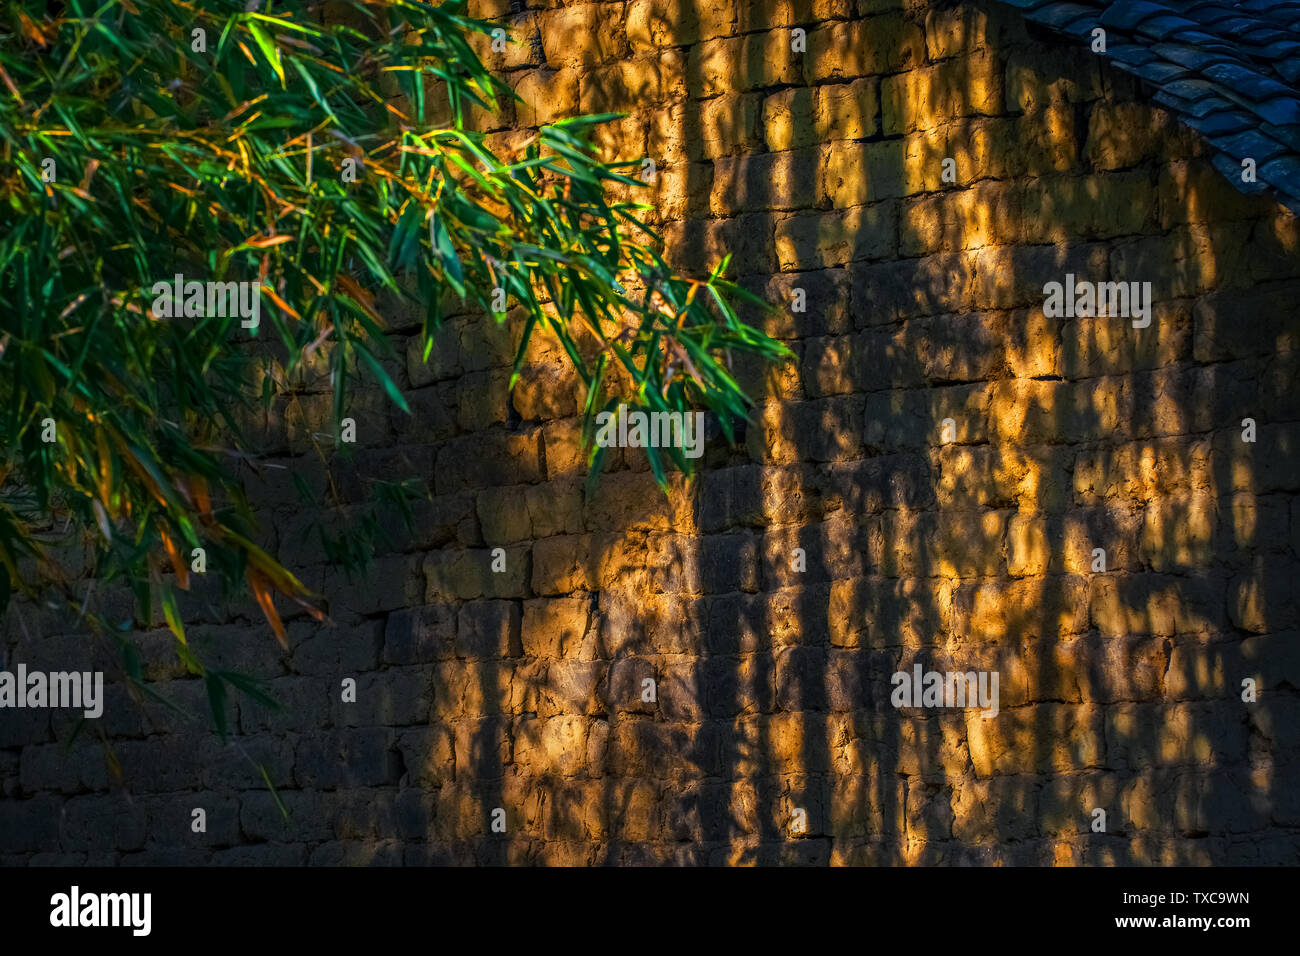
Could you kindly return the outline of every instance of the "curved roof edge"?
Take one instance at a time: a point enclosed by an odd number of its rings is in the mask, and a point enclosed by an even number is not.
[[[1300,0],[1037,0],[995,0],[1005,6],[1016,8],[1031,22],[1092,47],[1095,27],[1105,29],[1105,49],[1096,54],[1155,88],[1154,102],[1175,114],[1181,122],[1199,133],[1215,149],[1214,165],[1244,194],[1272,191],[1283,205],[1300,215]],[[1243,181],[1244,160],[1255,160],[1256,182]]]

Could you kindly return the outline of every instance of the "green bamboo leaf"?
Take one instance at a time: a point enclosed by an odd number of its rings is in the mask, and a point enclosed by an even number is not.
[[[176,637],[182,644],[186,643],[185,630],[176,603],[175,592],[170,588],[164,588],[162,595],[162,604],[165,618],[169,628]]]
[[[278,48],[263,28],[256,23],[249,22],[247,26],[250,33],[269,64],[279,78],[282,88],[285,83],[285,78]]]
[[[441,217],[435,212],[430,218],[431,243],[440,256],[446,274],[454,289],[463,296],[465,291],[464,274],[461,264],[450,237],[442,222]]]
[[[283,711],[283,705],[255,679],[241,673],[228,671],[216,671],[214,676],[238,689],[262,706],[274,711]]]
[[[384,370],[382,366],[364,346],[358,345],[356,350],[358,355],[380,382],[391,400],[406,413],[410,414],[410,408],[405,399],[396,385]]]
[[[707,408],[728,423],[748,407],[728,365],[731,353],[788,358],[789,349],[741,321],[740,306],[773,308],[726,280],[729,260],[714,265],[688,309],[684,304],[691,282],[662,259],[662,238],[640,219],[650,204],[610,198],[609,182],[641,187],[632,160],[601,162],[592,135],[620,114],[562,118],[517,152],[465,127],[464,111],[519,98],[479,60],[468,37],[496,25],[463,16],[464,5],[389,4],[383,28],[369,5],[350,2],[354,24],[326,24],[314,6],[210,10],[137,0],[132,14],[73,3],[66,19],[43,15],[41,56],[0,49],[0,62],[22,98],[0,91],[0,132],[11,145],[11,178],[0,177],[0,428],[0,470],[0,601],[31,588],[80,611],[84,598],[42,563],[40,537],[51,527],[93,533],[96,575],[128,585],[141,623],[152,620],[156,595],[185,667],[219,689],[238,682],[208,675],[188,646],[176,596],[157,574],[157,522],[207,549],[211,570],[230,594],[251,585],[275,614],[270,592],[316,607],[296,577],[256,545],[255,511],[243,495],[241,468],[259,463],[258,430],[290,412],[305,370],[333,372],[335,420],[346,416],[358,373],[377,376],[388,402],[407,408],[397,382],[382,371],[395,353],[368,291],[382,288],[422,308],[425,361],[446,310],[465,304],[485,321],[497,285],[527,314],[509,378],[517,386],[532,335],[551,334],[584,384],[583,435],[600,404],[619,397],[656,409]],[[257,282],[276,296],[261,299],[264,330],[245,330],[234,315],[181,314],[168,315],[152,290],[180,273],[188,280]],[[349,570],[368,561],[381,526],[367,502],[344,514],[324,483],[308,490],[327,555]],[[424,117],[426,93],[451,106],[450,126],[399,131],[388,104]],[[672,448],[656,450],[648,463],[658,482],[694,465]],[[194,24],[221,32],[214,51],[192,51],[188,33]],[[85,622],[126,640],[121,621],[101,622],[86,608]],[[343,181],[344,159],[366,157],[356,181]],[[58,180],[44,183],[42,158],[56,160]],[[650,303],[657,290],[675,316],[661,316]],[[41,438],[46,420],[58,422],[54,442]],[[614,362],[625,394],[611,397]],[[288,244],[261,246],[266,236],[289,236]],[[593,449],[591,481],[605,459]],[[123,651],[129,674],[142,671]],[[633,302],[633,283],[648,291]]]
[[[256,765],[263,780],[267,786],[272,796],[275,803],[281,814],[283,819],[288,820],[289,813],[270,777],[268,772],[263,764],[259,762]]]
[[[211,715],[216,729],[220,737],[224,740],[227,735],[227,724],[226,703],[227,697],[225,685],[220,675],[216,673],[209,673],[204,678]]]

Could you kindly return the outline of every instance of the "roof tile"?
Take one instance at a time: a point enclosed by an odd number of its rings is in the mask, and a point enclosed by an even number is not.
[[[1253,17],[1243,16],[1234,13],[1230,18],[1214,23],[1215,32],[1219,35],[1238,39],[1247,36],[1251,32],[1259,27],[1259,21]]]
[[[1261,181],[1257,178],[1255,182],[1246,182],[1241,179],[1243,167],[1238,159],[1219,153],[1212,158],[1211,162],[1220,173],[1242,192],[1250,194],[1266,192],[1271,187],[1269,183]]]
[[[1183,123],[1206,136],[1237,132],[1259,126],[1257,119],[1247,115],[1238,109],[1234,108],[1213,113],[1200,117],[1183,117]]]
[[[1049,4],[1027,14],[1028,18],[1056,29],[1065,29],[1081,19],[1086,18],[1096,21],[1098,11],[1094,8],[1070,2],[1061,2]]]
[[[1135,2],[1110,5],[1102,14],[1100,22],[1103,26],[1127,30],[1131,30],[1144,20],[1155,15],[1169,13],[1168,7],[1143,0],[1135,0]]]
[[[1300,123],[1300,100],[1289,97],[1277,97],[1265,103],[1257,104],[1254,108],[1255,112],[1269,122],[1275,125],[1288,125]]]
[[[1225,136],[1211,137],[1212,144],[1237,159],[1252,158],[1261,163],[1288,152],[1287,146],[1255,130],[1248,130]]]
[[[1001,1],[1025,11],[1026,18],[1067,36],[1086,38],[1097,24],[1107,30],[1107,50],[1100,54],[1117,68],[1134,75],[1153,89],[1151,99],[1176,113],[1180,122],[1205,136],[1214,150],[1213,164],[1242,192],[1272,190],[1280,200],[1300,211],[1300,0],[1010,0]],[[1258,163],[1258,183],[1241,183],[1241,159],[1252,158]]]
[[[1300,196],[1300,157],[1289,155],[1284,157],[1277,158],[1259,166],[1259,175],[1271,183],[1286,184],[1286,188]]]
[[[1285,144],[1300,154],[1300,125],[1290,125],[1278,126],[1265,123],[1260,125],[1261,131],[1274,139]]]
[[[1194,29],[1199,25],[1194,22],[1173,14],[1167,14],[1153,17],[1145,20],[1136,28],[1136,33],[1158,40],[1170,37],[1176,32]]]
[[[1159,58],[1144,47],[1134,44],[1124,43],[1109,43],[1106,55],[1125,64],[1135,65],[1150,62]]]
[[[1226,60],[1226,54],[1215,51],[1207,51],[1185,44],[1167,42],[1155,44],[1151,46],[1152,51],[1162,57],[1189,69],[1199,70],[1208,65]]]
[[[1277,64],[1275,68],[1283,75],[1286,80],[1294,85],[1300,85],[1300,53],[1297,53],[1293,59]]]
[[[1203,97],[1187,101],[1162,90],[1153,97],[1156,101],[1180,110],[1192,116],[1198,117],[1206,115],[1214,111],[1226,108],[1232,105],[1229,100],[1216,96]]]
[[[1201,72],[1210,79],[1255,99],[1264,100],[1279,96],[1294,95],[1285,85],[1261,75],[1256,71],[1238,64],[1224,63],[1214,63],[1204,68]]]
[[[1166,85],[1175,80],[1193,75],[1193,70],[1157,59],[1143,64],[1135,68],[1136,73],[1149,81],[1158,85]]]
[[[1195,100],[1204,97],[1218,96],[1218,89],[1214,84],[1202,79],[1188,78],[1190,79],[1180,79],[1164,83],[1162,88],[1167,92],[1182,99]]]

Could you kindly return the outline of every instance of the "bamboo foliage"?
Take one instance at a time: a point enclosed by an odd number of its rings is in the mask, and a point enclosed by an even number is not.
[[[0,480],[0,590],[76,596],[46,549],[53,531],[65,525],[93,542],[96,577],[131,581],[146,617],[158,601],[182,649],[187,638],[172,588],[189,586],[188,554],[202,546],[222,580],[248,587],[280,641],[285,639],[275,600],[297,601],[319,617],[321,600],[254,542],[257,532],[232,466],[255,449],[239,415],[309,362],[332,371],[334,416],[344,417],[357,375],[375,379],[399,408],[407,404],[383,363],[396,356],[385,334],[384,301],[407,298],[423,312],[426,360],[449,300],[501,322],[499,291],[527,318],[510,385],[514,386],[531,334],[555,336],[587,390],[586,421],[620,401],[650,411],[712,410],[726,429],[747,414],[748,400],[728,369],[732,352],[780,358],[785,348],[737,318],[744,292],[724,278],[725,262],[695,279],[675,272],[660,255],[661,242],[639,219],[647,205],[611,199],[610,184],[639,187],[626,163],[598,159],[590,134],[611,115],[576,117],[541,128],[517,155],[497,155],[467,121],[472,110],[495,110],[511,92],[474,54],[469,37],[494,25],[466,17],[461,2],[244,3],[69,0],[7,3],[0,24]],[[261,299],[261,323],[246,332],[232,315],[159,316],[153,287],[177,274],[199,280],[253,282]],[[657,479],[692,465],[677,449],[647,449]],[[591,469],[599,471],[601,448],[591,447]],[[285,375],[266,376],[269,355]],[[122,629],[87,613],[89,623]]]

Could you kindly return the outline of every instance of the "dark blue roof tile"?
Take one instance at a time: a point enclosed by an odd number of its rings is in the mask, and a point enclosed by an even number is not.
[[[1300,125],[1291,125],[1277,126],[1263,122],[1258,128],[1268,136],[1288,146],[1300,154]]]
[[[1192,78],[1193,79],[1181,79],[1162,84],[1164,91],[1182,99],[1195,100],[1205,97],[1218,96],[1218,88],[1212,83],[1205,80]]]
[[[1199,25],[1194,22],[1172,14],[1153,17],[1145,20],[1135,28],[1138,35],[1150,37],[1155,40],[1162,40],[1170,37],[1176,32],[1194,29]]]
[[[1242,65],[1227,63],[1214,63],[1204,68],[1201,72],[1210,79],[1239,93],[1261,101],[1278,96],[1294,95],[1285,85],[1261,75],[1257,71]]]
[[[1177,114],[1179,121],[1206,137],[1214,149],[1214,163],[1243,193],[1270,189],[1283,201],[1300,210],[1300,0],[1009,0],[1002,1],[1025,11],[1025,17],[1071,38],[1087,37],[1098,24],[1107,30],[1105,59],[1151,88],[1151,99]],[[1253,158],[1258,164],[1258,184],[1240,183],[1241,158]]]
[[[1156,85],[1165,86],[1173,81],[1193,75],[1193,70],[1157,59],[1135,67],[1134,72]]]
[[[1212,158],[1211,162],[1234,186],[1242,192],[1250,194],[1266,192],[1270,187],[1270,183],[1259,181],[1258,174],[1255,182],[1246,182],[1242,180],[1243,167],[1238,159],[1219,153]]]
[[[1286,189],[1294,194],[1300,195],[1300,157],[1290,155],[1275,159],[1259,166],[1259,177]]]
[[[1211,96],[1184,102],[1182,109],[1191,116],[1200,117],[1222,109],[1230,108],[1233,104],[1226,99],[1216,96]]]
[[[1102,26],[1128,30],[1132,30],[1146,18],[1169,12],[1167,7],[1147,0],[1136,0],[1136,2],[1115,4],[1109,5],[1101,15],[1100,21]]]
[[[1239,11],[1220,4],[1201,4],[1188,11],[1189,15],[1205,26],[1215,26],[1217,32],[1222,32],[1217,29],[1218,25],[1230,19],[1239,18]]]
[[[1288,152],[1287,146],[1255,130],[1248,130],[1234,134],[1210,138],[1213,145],[1228,154],[1239,159],[1250,158],[1255,159],[1257,163],[1262,163]]]
[[[1254,18],[1235,14],[1229,18],[1214,23],[1215,31],[1218,35],[1236,38],[1242,37],[1259,27],[1259,21]]]
[[[1172,41],[1205,49],[1233,53],[1232,47],[1220,40],[1206,33],[1198,25],[1192,29],[1171,32],[1169,37]]]
[[[1095,21],[1099,12],[1096,8],[1084,6],[1071,2],[1059,2],[1049,4],[1026,14],[1030,19],[1056,29],[1062,30],[1085,18]]]
[[[1276,64],[1275,69],[1289,82],[1293,85],[1300,85],[1300,54],[1297,54],[1295,59],[1290,60]]]
[[[1214,63],[1225,61],[1226,54],[1215,51],[1206,51],[1190,45],[1167,42],[1152,44],[1152,51],[1163,58],[1189,69],[1199,70]]]
[[[1265,26],[1250,32],[1247,37],[1251,44],[1257,46],[1263,46],[1274,42],[1286,40],[1290,36],[1289,32]]]
[[[1288,38],[1274,42],[1255,51],[1259,55],[1274,59],[1292,58],[1300,55],[1300,40]]]
[[[1253,110],[1268,122],[1277,125],[1288,125],[1300,123],[1300,99],[1288,97],[1278,97],[1265,103],[1254,105]]]
[[[1143,47],[1134,44],[1122,43],[1109,43],[1106,53],[1107,56],[1126,64],[1135,65],[1146,63],[1159,59],[1156,55]]]
[[[1237,132],[1258,127],[1259,125],[1257,118],[1247,115],[1235,107],[1200,117],[1183,117],[1183,123],[1206,136]]]

